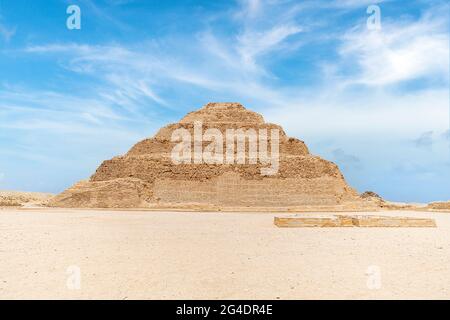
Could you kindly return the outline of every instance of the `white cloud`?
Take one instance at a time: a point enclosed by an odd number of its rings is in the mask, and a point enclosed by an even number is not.
[[[239,11],[235,13],[235,17],[242,19],[250,19],[254,18],[261,12],[262,2],[261,0],[243,0],[239,1],[241,7]]]
[[[113,85],[117,88],[113,93],[112,100],[117,102],[122,101],[122,105],[130,105],[132,100],[135,103],[139,103],[145,97],[150,99],[162,106],[168,105],[166,101],[154,92],[150,87],[149,83],[144,79],[137,79],[131,78],[126,75],[125,76],[113,73],[112,74],[106,75],[106,79]]]
[[[231,46],[231,55],[237,56],[232,61],[237,61],[241,69],[261,75],[267,75],[267,71],[256,59],[270,53],[274,53],[279,50],[284,49],[288,38],[302,32],[303,28],[296,22],[296,16],[300,10],[301,6],[297,3],[293,3],[273,0],[272,1],[262,0],[247,0],[245,1],[238,1],[240,5],[234,14],[234,17],[237,21],[239,25],[238,31],[233,39],[226,42],[228,46]],[[221,57],[230,62],[230,53],[226,56]],[[218,40],[213,38],[214,42],[217,44]]]
[[[18,88],[3,86],[0,90],[0,114],[1,118],[0,127],[2,131],[11,133],[13,139],[23,139],[28,133],[32,136],[43,135],[68,135],[82,139],[89,144],[95,136],[99,138],[108,137],[117,141],[137,141],[145,132],[139,131],[139,128],[146,127],[151,129],[156,119],[149,119],[144,116],[124,112],[113,103],[99,96],[95,97],[79,97],[64,93],[58,93],[46,91]],[[28,144],[30,139],[25,138]]]
[[[336,91],[335,87],[321,90],[319,89],[298,100],[286,101],[285,106],[278,106],[265,111],[265,117],[272,122],[282,124],[290,135],[318,140],[333,137],[345,137],[349,139],[367,139],[371,137],[377,137],[382,140],[409,140],[413,137],[427,131],[433,130],[437,132],[443,132],[448,129],[448,121],[449,109],[448,102],[450,98],[448,90],[444,89],[433,89],[416,92],[399,94],[388,91],[382,92],[369,92],[358,95]]]
[[[266,54],[277,49],[277,48],[285,39],[302,31],[302,28],[296,25],[278,25],[268,30],[260,31],[247,31],[237,37],[238,43],[238,51],[244,64],[255,68],[255,58],[259,55]]]
[[[332,154],[337,163],[344,168],[360,169],[361,167],[361,161],[357,156],[350,154],[349,154],[339,147],[338,149],[333,149]]]
[[[378,4],[385,2],[389,2],[391,0],[335,0],[330,3],[330,6],[332,6],[340,8],[349,8],[353,9],[354,8],[361,7]]]
[[[88,113],[95,117],[112,120],[124,120],[126,117],[117,112],[112,106],[105,103],[101,100],[95,98],[85,97],[50,91],[28,89],[8,86],[4,86],[0,88],[0,102],[1,110],[6,113],[21,112],[24,114],[49,113],[58,114],[66,114],[67,116],[76,117],[80,112],[84,113]]]
[[[142,105],[144,97],[152,100],[160,106],[169,107],[167,101],[159,94],[157,89],[183,84],[191,85],[211,91],[232,93],[241,96],[272,100],[277,95],[275,90],[261,84],[260,77],[264,75],[264,71],[249,65],[241,60],[236,48],[228,48],[218,39],[211,34],[204,33],[199,36],[199,46],[187,56],[167,55],[164,51],[150,43],[136,48],[129,48],[118,45],[93,46],[70,44],[52,44],[41,46],[29,46],[24,52],[50,55],[57,54],[64,67],[72,71],[89,75],[100,80],[106,84],[97,91],[99,96],[111,103],[115,103],[131,113]],[[192,56],[198,56],[202,63],[192,63]],[[180,48],[170,48],[175,51],[184,50],[181,43]]]
[[[99,90],[99,96],[108,100],[108,103],[114,103],[130,112],[135,112],[142,104],[145,99],[151,100],[161,106],[167,106],[167,102],[163,98],[158,95],[152,87],[156,83],[154,75],[162,71],[162,65],[154,55],[144,53],[137,51],[133,51],[125,47],[118,45],[98,45],[94,46],[69,43],[70,44],[53,44],[37,46],[30,46],[26,48],[24,52],[42,54],[60,54],[65,59],[62,66],[71,71],[83,74],[88,74],[93,77],[108,84],[102,86]]]
[[[9,28],[4,25],[0,23],[0,35],[4,38],[6,42],[9,42],[11,38],[15,35],[16,31],[16,28]]]
[[[378,31],[371,31],[364,26],[351,30],[342,37],[343,42],[340,51],[343,60],[353,61],[359,68],[360,72],[347,80],[347,84],[362,84],[372,86],[380,86],[393,84],[404,81],[430,77],[448,79],[449,61],[449,49],[448,20],[445,15],[439,15],[432,11],[428,11],[417,21],[400,21],[396,22],[382,20],[382,29]]]
[[[269,26],[244,22],[243,31],[236,34],[237,42],[230,42],[230,38],[218,37],[208,30],[199,34],[197,46],[166,48],[150,43],[134,48],[117,45],[94,46],[69,44],[58,44],[28,47],[26,52],[47,54],[64,53],[66,67],[73,71],[90,74],[101,79],[107,86],[99,88],[98,94],[102,103],[111,104],[115,103],[133,114],[146,98],[162,106],[171,105],[160,92],[161,87],[172,87],[184,83],[203,89],[214,100],[215,95],[224,93],[239,100],[251,101],[254,107],[264,111],[275,122],[280,122],[289,128],[302,129],[302,134],[341,135],[347,132],[358,132],[362,134],[398,134],[409,138],[429,130],[445,131],[448,112],[448,92],[440,87],[409,93],[389,91],[364,91],[359,97],[345,85],[358,84],[386,87],[391,84],[420,77],[448,77],[448,37],[443,31],[446,20],[427,13],[417,21],[383,22],[383,30],[377,33],[358,29],[351,30],[339,39],[342,43],[340,53],[344,59],[330,66],[330,74],[340,76],[336,78],[324,78],[323,84],[302,88],[291,85],[282,87],[272,86],[266,79],[266,66],[257,57],[278,50],[288,37],[301,31],[301,27],[295,24],[295,8],[290,8],[289,12],[275,15]],[[360,67],[360,73],[339,73],[349,61]],[[272,12],[258,1],[258,19],[263,19]],[[185,55],[165,54],[169,51],[185,50]],[[192,56],[198,57],[199,63],[192,63]],[[285,15],[290,16],[287,22],[279,18]]]
[[[303,9],[294,5],[282,10],[274,9],[276,1],[242,1],[239,16],[242,26],[233,37],[219,37],[209,30],[200,33],[198,46],[176,47],[167,50],[159,44],[149,43],[134,48],[117,45],[99,45],[55,44],[27,47],[26,52],[44,54],[63,53],[62,58],[65,67],[73,71],[92,75],[107,84],[98,90],[99,98],[108,104],[116,103],[130,112],[136,112],[144,97],[162,106],[170,105],[160,93],[161,86],[172,86],[178,81],[216,92],[226,92],[241,98],[249,98],[265,107],[272,105],[278,108],[297,110],[294,114],[309,115],[314,118],[326,114],[333,115],[332,119],[341,119],[336,123],[329,123],[326,128],[332,128],[351,119],[361,118],[357,123],[364,123],[364,117],[382,121],[372,129],[388,126],[395,127],[395,123],[391,123],[391,113],[409,120],[414,129],[428,130],[416,122],[417,115],[409,116],[416,111],[421,114],[428,124],[434,123],[440,128],[447,95],[443,91],[430,90],[404,96],[400,93],[386,92],[381,94],[368,92],[364,99],[356,100],[344,87],[349,84],[361,84],[369,86],[384,86],[421,77],[448,77],[448,50],[447,19],[435,14],[438,9],[426,13],[417,21],[410,20],[391,22],[383,20],[381,33],[359,28],[353,29],[337,40],[341,40],[340,52],[342,60],[333,65],[328,65],[330,76],[338,74],[338,79],[325,78],[323,85],[300,89],[293,85],[281,88],[273,87],[263,80],[269,72],[260,57],[283,48],[289,37],[299,33],[304,29],[296,23],[296,14]],[[349,61],[360,68],[358,73],[341,73]],[[334,6],[356,6],[356,1],[333,1]],[[355,101],[365,104],[364,108],[348,108]],[[174,53],[184,49],[187,55],[167,54],[171,49]],[[438,111],[426,111],[430,101],[434,102],[430,108]],[[192,56],[198,56],[199,63],[192,63]],[[245,21],[244,16],[252,16],[251,21]]]

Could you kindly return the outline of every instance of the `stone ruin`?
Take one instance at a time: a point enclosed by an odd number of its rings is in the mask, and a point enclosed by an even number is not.
[[[330,210],[345,210],[377,207],[379,203],[368,198],[362,198],[348,185],[336,164],[311,154],[303,141],[287,136],[281,127],[274,124],[266,123],[260,114],[248,110],[238,103],[209,103],[202,108],[189,113],[179,122],[165,126],[153,137],[137,143],[126,154],[104,161],[89,180],[79,182],[54,198],[49,205],[56,207],[91,208],[133,208],[219,210]],[[171,155],[174,148],[179,142],[173,141],[172,135],[175,130],[183,128],[194,134],[194,126],[200,121],[204,130],[211,128],[218,129],[225,137],[227,129],[279,129],[279,166],[277,172],[271,175],[261,175],[262,163],[187,163],[175,164]],[[203,147],[209,143],[201,142]]]

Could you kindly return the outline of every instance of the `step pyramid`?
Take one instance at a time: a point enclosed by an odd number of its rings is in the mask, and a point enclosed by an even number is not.
[[[180,122],[167,125],[159,130],[154,137],[138,142],[125,154],[103,162],[89,180],[79,182],[57,196],[50,202],[50,206],[61,207],[94,208],[212,208],[220,209],[235,208],[286,208],[353,207],[368,205],[370,201],[360,198],[356,191],[348,185],[336,164],[311,154],[303,141],[287,136],[280,126],[265,122],[261,115],[247,109],[239,103],[208,103],[199,110],[188,113]],[[245,136],[240,150],[238,143],[238,136],[226,136],[231,132],[256,133],[256,139],[266,136],[266,140],[257,140],[257,152],[267,150],[266,158],[252,157],[250,136]],[[222,136],[223,139],[207,139],[207,132]],[[173,139],[180,132],[188,136],[190,140]],[[174,161],[177,149],[183,157]],[[238,158],[239,151],[244,151],[244,158]],[[277,158],[269,158],[278,150]],[[180,149],[183,145],[188,149]]]

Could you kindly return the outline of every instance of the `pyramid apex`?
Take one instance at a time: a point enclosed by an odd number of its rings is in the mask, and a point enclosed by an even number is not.
[[[241,103],[235,102],[210,102],[203,106],[203,108],[208,109],[227,109],[234,108],[245,109],[245,108]]]

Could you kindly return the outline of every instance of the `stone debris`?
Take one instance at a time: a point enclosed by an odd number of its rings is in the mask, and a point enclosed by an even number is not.
[[[437,210],[450,210],[450,201],[446,201],[448,202],[433,202],[429,203],[427,207],[428,209]]]
[[[365,215],[320,215],[312,216],[298,215],[300,216],[284,217],[274,217],[274,224],[278,227],[298,228],[307,227],[436,227],[436,223],[434,219],[406,217],[385,216]]]
[[[28,192],[12,191],[0,191],[0,207],[34,207],[45,206],[48,202],[54,195],[49,193]]]

